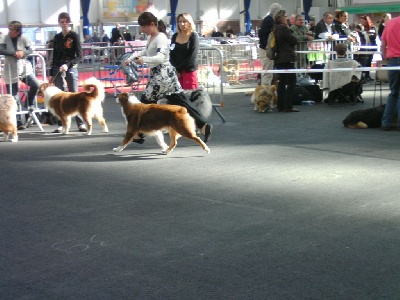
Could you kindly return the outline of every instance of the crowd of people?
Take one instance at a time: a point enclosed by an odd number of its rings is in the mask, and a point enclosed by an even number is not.
[[[204,135],[204,141],[208,141],[212,132],[212,127],[186,97],[182,90],[198,88],[197,73],[197,56],[199,49],[199,35],[195,30],[194,21],[188,13],[182,13],[177,16],[177,32],[172,35],[171,39],[167,36],[166,27],[162,20],[158,20],[151,12],[144,12],[138,18],[141,32],[147,36],[147,44],[144,50],[131,56],[124,64],[133,62],[149,66],[151,71],[150,79],[141,98],[142,103],[153,103],[162,98],[168,99],[169,103],[184,106],[195,120],[197,126]],[[377,35],[382,42],[382,55],[393,55],[393,51],[386,52],[383,48],[392,43],[386,38],[391,32],[386,34],[386,25],[391,18],[390,14],[384,14],[376,28],[368,15],[360,16],[360,23],[353,27],[348,24],[348,12],[339,10],[334,13],[328,12],[324,13],[322,19],[316,23],[312,20],[306,26],[304,15],[292,15],[288,17],[287,13],[279,3],[273,3],[258,32],[259,40],[259,57],[264,70],[270,70],[274,68],[280,70],[295,69],[296,51],[299,43],[305,46],[309,42],[316,39],[333,40],[344,38],[351,42],[361,45],[366,54],[358,54],[355,58],[363,67],[371,66],[372,56],[369,51],[376,50]],[[71,21],[68,13],[61,13],[58,18],[61,31],[52,39],[53,55],[51,63],[49,80],[62,90],[67,90],[73,92],[78,90],[78,73],[77,64],[82,58],[82,45],[78,34],[69,28]],[[6,66],[13,72],[7,83],[8,92],[17,97],[17,86],[19,78],[30,86],[29,103],[31,105],[38,88],[38,81],[34,75],[26,73],[25,77],[21,77],[22,61],[27,64],[26,56],[32,52],[29,40],[21,34],[22,23],[14,21],[9,24],[9,34],[0,40],[0,54],[6,55]],[[278,112],[299,112],[292,104],[296,82],[296,73],[279,73],[278,104]],[[109,42],[113,44],[132,39],[129,32],[120,30],[120,24],[116,24],[109,39],[104,29],[99,36],[95,31],[93,35],[85,37],[85,42]],[[268,36],[274,30],[276,41],[276,55],[273,60],[267,57],[266,52]],[[273,78],[272,73],[262,73],[261,84],[270,86]],[[76,121],[79,131],[87,131],[82,121],[77,115]],[[224,35],[216,26],[211,36],[220,37]],[[228,25],[225,35],[234,38],[233,31]],[[369,72],[364,72],[363,76],[364,80],[371,80]],[[391,99],[399,98],[393,89]],[[24,126],[19,122],[20,130]],[[395,65],[399,62],[391,62]]]
[[[314,41],[335,41],[341,39],[350,48],[350,42],[359,47],[361,53],[354,56],[354,57],[362,67],[371,67],[373,56],[372,52],[377,52],[377,35],[382,39],[386,24],[391,18],[391,14],[386,14],[379,20],[377,29],[368,15],[361,15],[359,24],[348,24],[349,13],[340,9],[333,12],[325,12],[320,20],[315,25],[315,20],[311,20],[309,24],[305,26],[305,18],[303,14],[287,16],[286,12],[279,3],[273,3],[270,7],[269,12],[263,20],[258,34],[259,40],[259,57],[264,70],[281,69],[294,69],[295,62],[306,61],[307,57],[304,53],[296,56],[296,50],[308,50],[309,42]],[[296,82],[295,73],[290,73],[286,74],[282,73],[276,76],[280,82],[278,92],[278,111],[293,112],[297,112],[297,109],[293,109],[290,101],[293,97]],[[267,57],[267,46],[268,37],[271,32],[274,32],[276,40],[276,56],[273,60]],[[261,84],[270,86],[274,77],[272,73],[263,73],[261,77]],[[362,81],[365,82],[372,80],[369,71],[364,71],[362,77]]]

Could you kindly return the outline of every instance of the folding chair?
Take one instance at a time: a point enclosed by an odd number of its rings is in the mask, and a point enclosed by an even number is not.
[[[382,105],[382,84],[390,82],[389,81],[389,75],[388,70],[378,70],[376,71],[375,80],[374,94],[373,103],[373,107],[375,107],[375,103],[377,86],[379,86],[380,98],[380,105]],[[376,64],[377,67],[382,67],[387,66],[387,61],[385,60],[381,60],[383,61],[377,61]]]
[[[341,68],[351,68],[352,70],[347,71],[325,72],[323,74],[323,88],[328,94],[328,103],[332,104],[338,97],[340,102],[350,103],[354,105],[358,100],[363,102],[361,95],[362,91],[362,81],[360,81],[361,76],[361,72],[354,70],[360,65],[356,60],[341,61],[329,60],[326,65],[325,69],[331,70]]]

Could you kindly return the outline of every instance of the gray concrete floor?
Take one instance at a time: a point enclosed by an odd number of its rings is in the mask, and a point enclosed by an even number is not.
[[[1,191],[0,227],[1,231],[1,299],[400,299],[400,265],[399,261],[400,207],[398,190],[400,131],[383,132],[378,129],[354,130],[344,128],[340,121],[351,111],[372,106],[373,83],[365,87],[365,104],[356,104],[300,106],[301,113],[256,113],[244,92],[254,88],[256,82],[225,88],[225,106],[221,110],[227,120],[224,124],[215,112],[209,120],[214,126],[209,155],[192,142],[181,138],[175,151],[168,156],[162,156],[154,139],[147,139],[143,145],[131,144],[122,153],[114,154],[111,149],[118,145],[124,133],[124,121],[112,97],[108,97],[104,105],[105,114],[110,130],[108,134],[100,133],[100,126],[96,122],[93,136],[86,136],[74,130],[67,136],[49,134],[57,126],[48,126],[42,133],[35,126],[20,132],[19,143],[0,143]],[[386,102],[387,88],[383,94]]]

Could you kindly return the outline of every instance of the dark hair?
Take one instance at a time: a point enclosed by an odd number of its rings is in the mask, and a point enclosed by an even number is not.
[[[340,43],[335,46],[335,50],[337,53],[337,54],[342,56],[346,54],[347,50],[347,44],[345,43]]]
[[[13,27],[11,28],[18,32],[18,36],[21,36],[22,32],[22,23],[18,21],[11,21],[8,25],[8,27]]]
[[[58,17],[58,21],[59,23],[61,19],[65,19],[70,23],[71,23],[71,19],[69,14],[67,12],[63,12],[59,14]]]
[[[365,15],[364,15],[359,18],[362,19],[363,19],[367,21],[367,26],[364,25],[364,29],[366,30],[370,30],[373,25],[373,24],[369,16]]]
[[[138,18],[138,22],[140,26],[147,26],[153,23],[157,26],[159,32],[166,34],[166,27],[163,21],[161,20],[157,20],[157,18],[150,12],[143,12]]]
[[[342,10],[336,10],[335,13],[335,19],[338,20],[347,13],[346,11]]]

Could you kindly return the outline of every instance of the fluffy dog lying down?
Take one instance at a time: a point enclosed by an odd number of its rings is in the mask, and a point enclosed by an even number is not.
[[[161,146],[163,153],[168,154],[176,147],[178,138],[182,135],[186,138],[194,141],[200,145],[207,153],[211,153],[209,147],[196,135],[194,119],[190,116],[184,107],[173,105],[143,104],[133,94],[121,93],[118,97],[118,102],[122,109],[127,121],[127,128],[125,136],[119,147],[113,149],[113,151],[118,152],[122,151],[140,132],[149,135],[155,135],[158,143]],[[170,142],[169,148],[164,142],[164,138],[161,129],[169,128]]]
[[[379,128],[381,125],[381,120],[385,109],[385,105],[381,105],[379,106],[362,110],[353,111],[342,121],[343,125],[348,128],[359,128],[363,129],[368,128]]]
[[[200,89],[196,89],[198,90],[188,90],[184,91],[185,95],[192,103],[197,110],[207,119],[211,116],[212,110],[212,105],[213,105],[209,95],[206,90]],[[161,104],[168,104],[168,100],[166,99],[161,99],[156,103]]]
[[[17,142],[18,140],[16,115],[17,111],[17,105],[15,100],[13,96],[8,94],[0,96],[0,129],[3,133],[2,141],[7,141],[10,134],[12,135],[11,142]]]
[[[104,87],[102,83],[93,77],[86,80],[83,86],[84,92],[64,92],[56,87],[46,83],[42,84],[39,89],[39,92],[43,93],[45,106],[50,112],[58,117],[62,122],[63,127],[62,134],[68,134],[71,123],[71,117],[80,114],[88,127],[87,135],[91,135],[92,131],[92,119],[96,118],[102,126],[104,132],[108,132],[108,128],[103,115],[102,103],[105,97]]]

